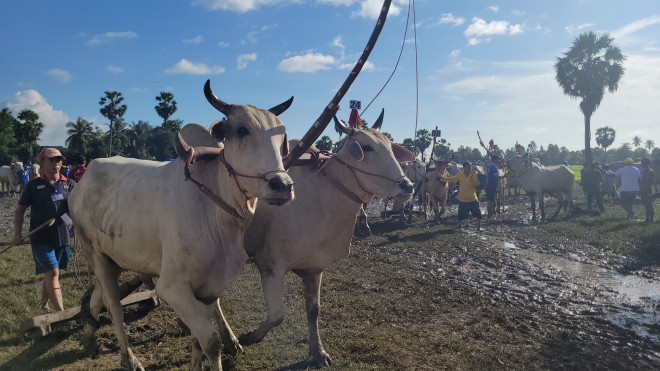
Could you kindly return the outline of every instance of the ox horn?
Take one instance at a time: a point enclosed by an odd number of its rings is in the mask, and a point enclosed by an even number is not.
[[[284,102],[276,106],[269,109],[270,112],[277,116],[286,111],[292,103],[294,98],[293,95],[291,98]]]
[[[182,160],[187,161],[190,157],[191,152],[193,150],[192,157],[189,162],[193,163],[197,161],[210,160],[215,158],[221,154],[222,148],[210,147],[205,146],[193,147],[189,146],[178,131],[174,141],[175,151]]]
[[[337,112],[339,103],[358,75],[374,47],[385,22],[391,4],[391,0],[384,0],[379,17],[369,40],[360,57],[346,79],[333,98],[309,130],[292,150],[283,160],[284,169],[289,169],[308,148],[317,140],[329,123],[333,116]]]
[[[336,115],[332,115],[335,123],[335,127],[340,131],[349,136],[353,134],[353,129],[349,127],[340,120],[338,119]]]
[[[375,130],[380,132],[381,127],[383,122],[384,114],[384,108],[383,108],[378,118],[374,124],[372,125],[372,129],[376,129]]]
[[[210,79],[208,79],[204,86],[204,93],[206,98],[210,104],[220,112],[228,116],[233,106],[233,105],[226,103],[215,96],[211,89],[210,84]]]

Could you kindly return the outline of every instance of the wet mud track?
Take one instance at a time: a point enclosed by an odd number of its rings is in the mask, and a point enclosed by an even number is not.
[[[613,368],[660,368],[660,271],[656,265],[637,270],[630,269],[626,257],[604,252],[561,235],[549,233],[535,223],[529,222],[531,216],[525,199],[521,197],[508,207],[506,212],[492,219],[484,219],[482,231],[476,233],[474,221],[462,230],[453,229],[456,224],[456,206],[450,206],[440,222],[425,222],[418,214],[411,228],[418,228],[425,223],[434,224],[446,228],[432,237],[455,247],[444,254],[433,248],[429,250],[420,245],[421,254],[415,254],[430,273],[457,286],[465,286],[478,293],[495,307],[505,306],[514,310],[503,322],[524,334],[527,328],[543,332],[543,327],[561,329],[566,335],[566,339],[557,339],[556,347],[569,346],[596,345],[604,352],[615,352],[618,362],[591,363],[583,359],[577,364],[598,364]],[[405,227],[396,217],[391,217],[387,227],[376,225],[376,233],[385,233],[393,242],[421,240],[393,230],[394,225]],[[367,211],[373,220],[380,218],[378,210],[382,210],[383,204],[376,199]]]

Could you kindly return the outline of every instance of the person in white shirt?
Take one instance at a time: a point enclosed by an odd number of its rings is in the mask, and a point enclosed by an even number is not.
[[[633,162],[632,158],[626,158],[624,162],[626,165],[615,172],[615,175],[621,177],[621,191],[620,195],[621,205],[628,214],[628,218],[632,218],[634,213],[632,209],[634,201],[639,190],[639,183],[641,176],[639,169],[633,166]]]

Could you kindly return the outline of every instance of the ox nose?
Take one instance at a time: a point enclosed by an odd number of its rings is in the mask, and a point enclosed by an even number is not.
[[[413,192],[413,186],[410,181],[406,180],[405,180],[399,183],[400,188],[404,191],[404,192],[409,194]]]
[[[285,182],[281,177],[277,176],[272,178],[268,181],[268,185],[273,191],[280,192],[291,192],[293,185],[293,183],[289,181]]]

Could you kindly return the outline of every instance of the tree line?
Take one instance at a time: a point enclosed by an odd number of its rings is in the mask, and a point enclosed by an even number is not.
[[[154,108],[163,121],[159,126],[151,126],[148,122],[140,120],[127,123],[125,117],[127,106],[121,93],[116,91],[105,91],[99,102],[100,112],[109,122],[107,131],[81,117],[66,124],[67,136],[64,147],[58,147],[68,159],[74,159],[83,154],[88,160],[116,155],[135,158],[163,161],[173,158],[175,154],[172,143],[177,132],[180,131],[183,120],[171,118],[178,108],[172,93],[163,91],[155,99],[157,104]],[[0,163],[5,164],[15,161],[20,161],[26,164],[38,162],[37,157],[41,148],[37,143],[44,127],[37,113],[29,109],[22,110],[14,117],[9,109],[5,108],[0,111]]]

